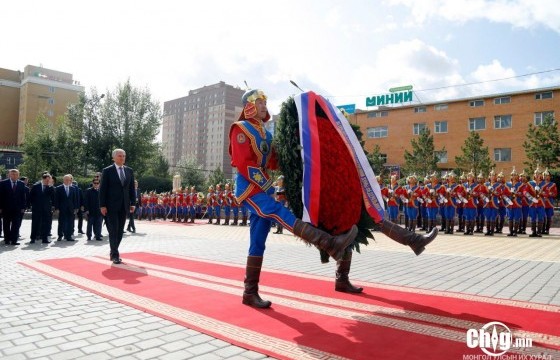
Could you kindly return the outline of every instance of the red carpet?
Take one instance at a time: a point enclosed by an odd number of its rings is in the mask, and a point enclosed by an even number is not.
[[[260,293],[262,297],[273,302],[272,309],[258,310],[241,304],[244,270],[241,266],[157,253],[123,253],[124,264],[114,266],[105,258],[70,258],[29,262],[24,265],[71,284],[237,345],[279,358],[290,359],[333,359],[338,358],[367,359],[462,359],[466,355],[485,355],[480,348],[469,348],[466,344],[466,330],[479,328],[492,321],[504,322],[513,332],[514,337],[532,338],[533,347],[509,349],[507,356],[549,354],[553,360],[560,357],[560,307],[507,300],[480,297],[456,293],[446,293],[377,284],[366,284],[362,295],[343,294],[334,291],[333,279],[294,273],[275,271],[262,271]]]

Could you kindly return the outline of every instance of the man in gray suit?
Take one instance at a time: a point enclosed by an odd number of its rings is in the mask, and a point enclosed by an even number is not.
[[[107,229],[109,233],[110,250],[110,258],[114,264],[119,264],[122,262],[118,248],[122,239],[127,216],[130,212],[134,212],[136,203],[134,183],[134,174],[132,169],[124,165],[126,158],[126,152],[122,149],[115,149],[112,154],[114,164],[103,169],[101,177],[100,194],[100,206],[101,214],[105,216]]]

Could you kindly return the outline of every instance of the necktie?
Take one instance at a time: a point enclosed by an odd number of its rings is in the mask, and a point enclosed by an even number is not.
[[[125,183],[126,178],[124,172],[123,167],[119,167],[119,175],[121,182],[122,185],[126,184]]]
[[[65,186],[65,191],[68,198],[69,195],[69,187],[67,186]]]
[[[44,192],[45,187],[46,186],[42,185],[42,192]]]
[[[13,182],[12,185],[12,190],[15,191],[16,187],[16,182]]]

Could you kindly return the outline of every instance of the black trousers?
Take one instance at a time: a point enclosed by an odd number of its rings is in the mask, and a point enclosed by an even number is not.
[[[96,239],[100,239],[101,237],[102,223],[103,219],[101,215],[101,214],[97,215],[88,215],[86,230],[86,235],[88,239],[92,239],[92,232]]]
[[[30,235],[32,241],[40,237],[42,241],[47,241],[49,235],[52,223],[52,214],[50,210],[32,210],[31,237]]]
[[[12,243],[16,243],[18,239],[19,229],[21,223],[20,219],[21,213],[17,211],[5,211],[5,209],[2,213],[3,219],[3,223],[4,239],[7,244]]]
[[[64,236],[67,240],[71,238],[74,232],[74,225],[75,215],[73,211],[74,210],[60,209],[59,214],[59,237]]]
[[[128,218],[129,222],[128,223],[127,229],[136,231],[135,224],[134,213],[132,212],[131,214],[129,211]]]
[[[119,250],[118,249],[122,240],[127,215],[128,211],[123,208],[116,210],[108,210],[105,218],[106,222],[106,226],[109,234],[110,252],[110,259],[120,258]]]

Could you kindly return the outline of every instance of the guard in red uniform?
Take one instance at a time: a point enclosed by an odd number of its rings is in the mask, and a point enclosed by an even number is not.
[[[235,196],[238,202],[245,206],[251,211],[250,226],[250,244],[246,267],[245,286],[242,302],[247,305],[262,308],[269,308],[272,302],[261,299],[258,293],[258,286],[267,236],[270,230],[272,221],[279,223],[307,243],[311,244],[328,253],[337,261],[341,259],[346,249],[353,241],[357,235],[358,230],[355,225],[345,234],[333,236],[298,219],[285,207],[271,197],[273,192],[272,181],[267,171],[277,169],[277,160],[275,151],[272,147],[272,134],[264,128],[264,123],[270,119],[266,102],[267,98],[262,90],[249,90],[242,97],[244,107],[238,121],[233,124],[230,129],[230,144],[229,151],[231,158],[231,165],[237,169]]]
[[[543,173],[544,179],[544,183],[542,186],[542,194],[545,210],[545,220],[544,229],[541,233],[545,235],[550,235],[550,230],[554,213],[554,202],[558,194],[557,187],[555,183],[551,181],[551,175],[547,168]]]

